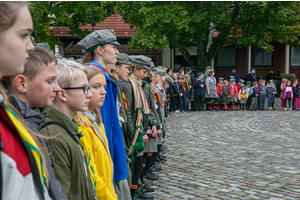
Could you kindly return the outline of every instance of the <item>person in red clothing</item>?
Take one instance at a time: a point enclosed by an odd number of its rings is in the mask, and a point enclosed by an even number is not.
[[[223,77],[219,77],[219,81],[216,86],[218,95],[219,95],[219,99],[218,97],[217,102],[218,102],[215,109],[218,110],[222,110],[223,108],[222,102],[221,100],[222,90],[224,78]]]
[[[232,103],[231,106],[231,110],[234,111],[232,110],[238,111],[237,101],[239,96],[238,97],[239,93],[238,95],[238,90],[235,79],[231,80],[231,86],[230,84],[231,89],[231,93],[230,97],[231,95],[230,102]]]
[[[41,199],[46,200],[51,199],[46,188],[48,186],[47,175],[48,174],[43,154],[44,152],[40,144],[31,134],[35,134],[25,126],[21,116],[11,104],[3,89],[0,87],[0,129],[1,139],[0,143],[1,169],[1,184],[0,191],[2,195],[0,198],[7,200],[25,200],[29,199],[33,200],[37,200]],[[24,65],[29,57],[28,53],[34,50],[34,46],[30,40],[30,36],[33,30],[32,18],[25,2],[9,2],[1,1],[0,4],[0,57],[0,79],[4,76],[11,76],[19,74],[24,71]]]

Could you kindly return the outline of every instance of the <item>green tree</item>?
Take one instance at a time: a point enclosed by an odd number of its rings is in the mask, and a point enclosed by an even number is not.
[[[299,46],[299,34],[300,30],[299,11],[300,6],[298,2],[243,2],[233,1],[215,2],[211,1],[191,2],[183,1],[179,2],[175,1],[153,2],[148,1],[144,2],[118,2],[117,12],[123,16],[124,21],[133,27],[137,27],[137,32],[131,39],[128,45],[128,49],[134,48],[138,48],[147,50],[152,49],[165,49],[169,47],[180,50],[185,60],[192,66],[201,71],[210,63],[220,48],[229,45],[234,45],[238,47],[247,46],[255,46],[269,51],[273,51],[272,41],[281,42],[295,46]],[[197,46],[197,60],[193,60],[185,49],[190,46]],[[214,38],[208,49],[207,48],[212,30],[218,32],[218,36]]]
[[[34,1],[29,3],[29,8],[33,18],[34,28],[34,36],[37,42],[49,42],[50,46],[53,48],[55,44],[61,45],[60,44],[59,38],[56,37],[50,27],[59,26],[64,26],[70,28],[70,34],[75,35],[80,38],[84,38],[87,34],[91,33],[86,30],[82,30],[79,28],[83,25],[92,24],[92,1]],[[94,1],[94,18],[95,24],[103,21],[109,16],[115,12],[115,2],[104,1]]]

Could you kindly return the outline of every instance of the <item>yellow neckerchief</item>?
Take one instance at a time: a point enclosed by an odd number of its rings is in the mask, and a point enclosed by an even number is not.
[[[13,111],[9,108],[5,108],[5,111],[7,115],[18,132],[20,136],[26,143],[29,146],[35,160],[38,170],[40,178],[42,185],[43,193],[45,189],[45,179],[47,178],[44,171],[43,166],[43,158],[41,153],[39,149],[38,148],[36,143],[32,137],[25,128],[20,122],[15,112]]]
[[[188,91],[190,91],[190,88],[189,81],[185,81],[187,85]]]

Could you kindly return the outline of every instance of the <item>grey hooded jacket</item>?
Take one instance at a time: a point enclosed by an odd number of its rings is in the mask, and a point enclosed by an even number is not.
[[[17,103],[19,108],[18,109],[20,113],[23,117],[26,125],[33,131],[38,134],[39,134],[38,129],[39,125],[44,121],[44,117],[41,113],[39,108],[33,109],[29,108],[27,103],[26,103],[15,97]],[[67,200],[67,198],[63,193],[60,185],[57,181],[52,167],[52,163],[49,155],[44,155],[44,157],[46,161],[46,165],[48,170],[49,186],[49,190],[52,190],[52,192],[49,192],[51,198],[59,200]],[[47,147],[44,141],[41,137],[36,137],[36,138],[40,143],[46,152],[49,152]]]

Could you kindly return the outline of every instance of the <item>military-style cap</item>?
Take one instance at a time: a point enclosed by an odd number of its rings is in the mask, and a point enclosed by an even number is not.
[[[132,55],[134,56],[129,56],[129,60],[131,63],[132,64],[137,64],[143,66],[145,69],[150,70],[151,70],[151,63],[152,59],[149,57],[142,55]]]
[[[223,81],[225,79],[222,77],[218,77],[220,78],[218,79]]]
[[[247,85],[251,85],[251,81],[247,81],[246,84]]]
[[[211,66],[208,66],[204,69],[211,69]]]
[[[204,73],[200,72],[196,75],[199,76],[203,74]]]
[[[233,79],[229,82],[237,82],[235,81],[237,80]]]
[[[240,79],[239,82],[243,83],[246,82],[242,79]]]
[[[241,88],[244,87],[246,86],[243,84],[241,84]]]
[[[233,76],[228,77],[231,79],[235,79],[235,77]]]
[[[129,65],[132,63],[129,61],[129,57],[128,54],[123,53],[119,53],[117,56],[117,61],[115,65],[117,66],[122,64],[126,64]]]
[[[55,57],[60,60],[61,59],[63,59],[63,57],[59,54],[54,54]]]
[[[165,80],[168,81],[172,86],[174,84],[174,80],[168,75],[166,75]]]
[[[51,50],[50,45],[46,42],[41,42],[43,43],[38,43],[35,45],[43,48],[49,51]]]
[[[98,30],[93,32],[77,43],[77,45],[81,46],[82,47],[88,52],[89,52],[95,49],[99,46],[102,46],[106,44],[113,44],[119,46],[121,45],[117,42],[117,40],[116,35],[113,29],[101,29],[103,30]]]
[[[191,67],[187,67],[186,70],[187,71],[191,71],[192,70]]]
[[[165,73],[164,68],[163,70],[161,66],[159,66],[154,69],[154,73],[161,76],[164,75],[165,75]]]
[[[155,65],[153,61],[151,61],[151,65],[150,68],[151,66],[151,71],[154,71],[155,69]]]
[[[74,61],[76,60],[72,57],[68,58],[68,60]]]
[[[231,71],[236,71],[235,67],[234,69],[233,67]]]
[[[212,73],[215,72],[214,69],[212,69],[208,71],[210,72],[208,73]]]
[[[257,81],[255,81],[251,84],[253,85],[257,84]]]

